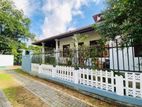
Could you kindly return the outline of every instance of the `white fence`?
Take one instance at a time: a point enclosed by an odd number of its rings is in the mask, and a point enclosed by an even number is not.
[[[32,64],[32,74],[39,76],[42,74],[43,75],[47,76],[48,79],[49,75],[51,77],[60,79],[75,83],[76,84],[81,84],[96,88],[107,91],[116,93],[117,94],[123,96],[129,96],[138,98],[142,98],[142,73],[132,73],[124,72],[124,76],[120,75],[122,76],[115,75],[114,77],[114,72],[111,71],[111,72],[99,70],[95,70],[83,69],[76,70],[72,67],[58,66],[54,67],[51,65],[47,65],[41,64],[43,65],[36,64]]]
[[[14,56],[12,55],[0,55],[0,66],[13,66],[14,60]]]

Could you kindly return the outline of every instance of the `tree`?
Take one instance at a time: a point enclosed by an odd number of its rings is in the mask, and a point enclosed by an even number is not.
[[[31,34],[29,30],[30,20],[30,19],[25,17],[22,11],[17,10],[14,4],[11,0],[0,0],[0,53],[4,54],[9,53],[10,53],[16,56],[19,55],[19,49],[24,48],[26,48],[26,46],[25,44],[20,41],[22,41],[29,38],[34,38],[34,34]]]
[[[31,33],[29,32],[29,28],[30,20],[23,15],[23,12],[16,9],[12,1],[8,0],[0,0],[0,40],[1,52],[6,53],[8,50],[8,52],[12,52],[12,49],[15,49],[15,47],[20,44],[22,39],[26,39],[30,37],[31,39]]]
[[[117,35],[121,36],[122,40],[122,44],[124,43],[128,43],[132,40],[136,43],[142,43],[142,9],[142,4],[141,0],[107,0],[107,8],[106,10],[102,12],[102,15],[103,21],[98,23],[95,27],[96,27],[98,32],[104,37],[114,39]]]
[[[81,49],[80,51],[81,47],[78,46],[80,42],[81,42],[88,38],[88,35],[75,34],[72,38],[74,47],[74,51],[76,52],[72,52],[76,55],[74,55],[75,57],[74,58],[74,62],[76,65],[77,67],[80,61],[79,60],[83,60],[83,56],[82,59],[80,58],[82,57],[78,54],[81,54]],[[84,57],[85,57],[85,56],[84,55]],[[83,62],[82,61],[82,63],[83,63]]]

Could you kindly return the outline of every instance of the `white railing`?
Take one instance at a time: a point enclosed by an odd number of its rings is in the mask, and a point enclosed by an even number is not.
[[[135,97],[142,98],[142,73],[125,73],[125,78],[123,78],[123,81],[125,81],[125,86],[122,88],[126,90],[126,94],[127,96],[131,96]]]
[[[56,71],[55,76],[56,77],[60,79],[69,81],[73,82],[74,80],[73,75],[74,73],[73,72],[75,71],[73,67],[66,67],[60,66],[56,66],[55,71],[56,69],[55,73]]]
[[[97,70],[93,71],[95,70],[83,69],[79,69],[79,83],[93,87],[105,90],[114,92],[114,83],[113,85],[114,81],[113,83],[114,79],[113,72],[109,72],[100,70]]]
[[[35,75],[40,76],[40,74],[67,81],[72,82],[76,84],[81,84],[92,87],[107,91],[116,93],[117,94],[123,96],[129,96],[133,97],[142,98],[142,73],[132,73],[124,72],[124,75],[122,76],[114,75],[114,73],[115,72],[111,71],[112,72],[99,70],[81,69],[75,70],[74,67],[58,66],[54,67],[51,65],[43,65],[45,64],[40,65],[36,64],[32,64],[32,73]]]

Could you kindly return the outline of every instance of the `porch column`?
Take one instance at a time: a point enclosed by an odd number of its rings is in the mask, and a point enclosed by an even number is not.
[[[42,42],[42,64],[46,63],[45,62],[45,43]]]
[[[76,61],[77,67],[79,63],[78,59],[79,57],[78,48],[78,42],[79,41],[75,42],[76,54]]]
[[[75,34],[74,37],[74,41],[76,53],[75,60],[76,65],[78,66],[79,62],[78,60],[79,56],[78,49],[78,41],[77,36],[79,35]]]
[[[58,65],[59,59],[59,48],[58,43],[58,39],[55,39],[56,45],[55,55],[56,57],[56,62]]]

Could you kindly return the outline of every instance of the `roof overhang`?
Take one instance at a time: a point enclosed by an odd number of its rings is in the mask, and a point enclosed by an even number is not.
[[[89,25],[91,26],[88,26],[78,29],[67,32],[61,34],[55,35],[57,36],[52,36],[52,37],[37,41],[37,42],[32,43],[33,45],[37,45],[41,46],[43,44],[41,43],[49,44],[55,42],[55,39],[60,39],[72,36],[75,34],[80,34],[92,31],[94,30],[93,25]]]

